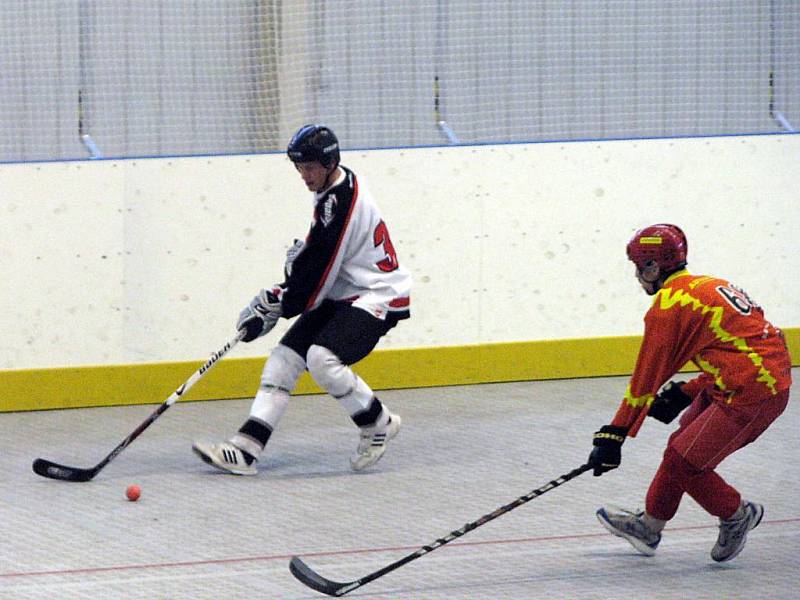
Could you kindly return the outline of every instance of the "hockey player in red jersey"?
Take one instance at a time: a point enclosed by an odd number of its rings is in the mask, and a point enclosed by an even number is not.
[[[401,418],[389,411],[368,386],[349,366],[368,356],[383,335],[409,315],[410,274],[399,263],[387,227],[363,181],[340,163],[338,139],[326,125],[307,125],[298,130],[288,145],[287,154],[313,196],[313,222],[303,243],[298,240],[287,252],[284,282],[262,290],[241,313],[236,329],[246,331],[242,341],[249,342],[268,333],[279,319],[299,316],[268,357],[248,419],[228,441],[215,444],[196,442],[192,449],[206,462],[226,472],[242,475],[256,475],[255,464],[286,408],[299,376],[307,369],[318,385],[337,399],[360,429],[360,441],[350,464],[357,472],[376,463],[384,453],[388,442],[400,432]]]
[[[791,361],[782,333],[764,317],[764,311],[742,290],[724,279],[690,274],[686,269],[687,241],[683,231],[673,224],[657,224],[636,232],[627,247],[628,258],[636,265],[636,275],[644,290],[655,298],[645,317],[645,330],[637,362],[622,402],[610,424],[595,432],[589,463],[597,476],[619,466],[624,439],[635,436],[647,415],[668,424],[682,412],[678,429],[672,434],[646,496],[645,511],[637,512],[600,508],[596,517],[610,532],[627,540],[642,554],[654,555],[665,523],[675,515],[684,492],[710,514],[719,518],[719,537],[710,554],[718,562],[731,560],[742,550],[748,531],[756,527],[764,514],[763,506],[745,499],[715,471],[721,460],[758,438],[786,407],[791,383]],[[690,360],[703,372],[690,382],[667,382]]]

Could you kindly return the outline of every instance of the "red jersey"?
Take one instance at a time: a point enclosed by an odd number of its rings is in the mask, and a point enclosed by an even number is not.
[[[645,316],[645,332],[636,365],[623,400],[611,424],[616,426],[629,428],[629,436],[635,437],[658,391],[664,383],[690,361],[705,373],[689,383],[683,390],[692,396],[704,386],[715,386],[714,396],[725,403],[755,403],[787,389],[791,386],[791,360],[782,332],[765,319],[763,310],[744,291],[725,280],[706,276],[696,276],[683,269],[671,275],[654,297],[653,304]]]

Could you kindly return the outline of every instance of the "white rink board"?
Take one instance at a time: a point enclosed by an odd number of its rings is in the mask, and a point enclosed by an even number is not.
[[[412,319],[395,328],[379,345],[384,349],[639,334],[648,299],[638,287],[623,251],[636,228],[664,220],[684,226],[690,240],[690,269],[732,278],[767,308],[767,317],[782,327],[800,326],[800,278],[795,277],[800,213],[796,190],[800,135],[426,148],[343,153],[343,162],[364,176],[382,209],[401,261],[413,272]],[[0,165],[0,208],[4,230],[0,274],[8,292],[0,297],[0,369],[193,360],[204,356],[230,336],[239,311],[259,288],[280,280],[286,246],[306,233],[311,217],[311,197],[284,155],[271,155]],[[256,344],[237,349],[237,356],[265,355],[268,346]]]

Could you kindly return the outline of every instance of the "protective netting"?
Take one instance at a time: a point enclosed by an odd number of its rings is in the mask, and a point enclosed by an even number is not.
[[[792,0],[638,0],[576,0],[560,2],[549,0],[295,0],[31,0],[0,5],[0,80],[2,84],[0,161],[14,161],[116,156],[151,156],[269,151],[282,148],[293,130],[304,122],[322,121],[333,127],[347,148],[463,143],[729,134],[786,131],[800,120],[800,4]]]

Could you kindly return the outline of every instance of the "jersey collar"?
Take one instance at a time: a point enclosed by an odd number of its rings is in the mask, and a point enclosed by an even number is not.
[[[688,270],[684,268],[669,275],[664,282],[664,286],[676,279],[680,277],[687,276],[691,275]]]
[[[319,199],[326,194],[331,188],[335,187],[343,182],[346,176],[345,170],[340,166],[337,167],[339,174],[332,184],[320,192],[315,193],[315,200]]]

